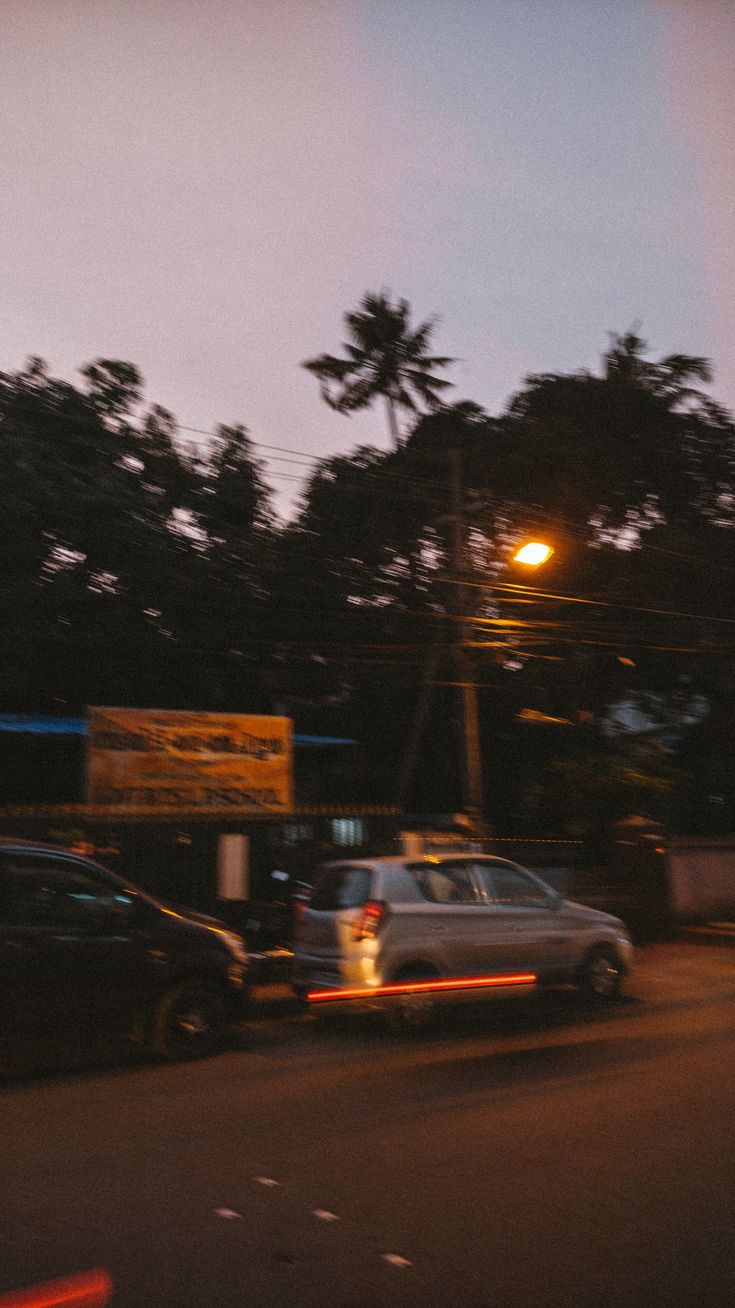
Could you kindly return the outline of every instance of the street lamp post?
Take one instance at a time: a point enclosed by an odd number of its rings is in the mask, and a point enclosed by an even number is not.
[[[474,660],[470,647],[468,614],[470,589],[462,584],[468,571],[467,533],[464,515],[464,494],[461,450],[455,447],[450,451],[450,506],[452,529],[452,566],[459,583],[458,590],[459,594],[456,651],[456,661],[462,698],[463,776],[463,800],[464,810],[474,832],[480,837],[486,834],[479,720],[478,690]],[[545,563],[554,551],[547,543],[531,541],[518,548],[513,560],[533,568]]]
[[[454,655],[456,678],[462,696],[462,808],[478,838],[488,833],[485,821],[477,679],[470,639],[470,623],[468,615],[472,590],[465,584],[469,570],[467,533],[464,512],[464,492],[461,448],[455,447],[449,451],[449,487],[450,511],[445,520],[451,524],[449,555],[455,584],[456,628]],[[430,709],[431,689],[440,663],[440,646],[436,640],[429,651],[412,725],[409,732],[398,783],[399,798],[403,806],[407,803],[415,770],[420,738],[426,727]],[[554,551],[550,546],[535,541],[527,543],[517,551],[514,560],[533,568],[546,561]]]
[[[467,588],[461,584],[458,588],[458,637],[456,643],[458,678],[462,696],[463,750],[463,798],[465,812],[478,836],[484,833],[484,806],[477,687],[474,663],[468,644],[467,608],[468,604]],[[452,530],[452,566],[457,578],[464,578],[467,560],[467,544],[463,505],[462,458],[460,449],[454,448],[450,454],[450,499]]]

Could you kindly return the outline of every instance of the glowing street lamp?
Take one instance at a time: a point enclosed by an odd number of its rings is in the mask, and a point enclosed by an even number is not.
[[[532,541],[527,543],[520,547],[513,557],[514,561],[522,563],[530,567],[535,567],[547,561],[554,552],[553,547],[549,546],[548,544],[536,541]]]
[[[482,773],[477,690],[466,642],[466,623],[460,625],[458,646],[462,672],[461,678],[463,705],[465,791],[464,796],[465,811],[477,831],[484,831]],[[537,567],[546,562],[554,552],[553,546],[537,541],[531,541],[519,548],[513,559],[530,567]],[[455,485],[453,491],[453,503],[456,526],[455,567],[459,573],[463,565],[464,553],[458,476],[455,476]]]

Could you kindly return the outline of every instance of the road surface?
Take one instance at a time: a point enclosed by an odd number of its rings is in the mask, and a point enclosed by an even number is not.
[[[95,1266],[107,1267],[116,1288],[112,1308],[230,1308],[247,1304],[275,1308],[542,1308],[730,1306],[735,1299],[735,1021],[735,947],[693,943],[661,943],[641,950],[626,999],[599,1013],[567,993],[552,998],[520,997],[447,1013],[435,1034],[407,1041],[391,1036],[377,1018],[342,1010],[334,1016],[285,1016],[267,1008],[245,1030],[240,1046],[204,1063],[183,1066],[135,1065],[3,1087],[0,1126],[2,1197],[0,1291]]]

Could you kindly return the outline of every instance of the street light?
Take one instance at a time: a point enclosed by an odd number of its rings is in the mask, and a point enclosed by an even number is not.
[[[463,599],[459,627],[458,652],[463,705],[464,801],[467,814],[478,835],[485,832],[481,752],[477,688],[472,660],[467,644],[468,624],[465,603]],[[459,476],[455,473],[452,498],[454,511],[455,533],[455,565],[461,573],[465,558],[464,526],[461,515],[461,501],[459,491]],[[543,542],[530,541],[518,548],[513,560],[534,568],[546,562],[554,552],[553,547]]]
[[[531,567],[535,567],[547,561],[554,552],[554,548],[545,543],[536,541],[532,541],[527,543],[520,547],[514,555],[513,560],[524,564]]]
[[[464,492],[461,449],[457,447],[449,450],[449,489],[450,511],[444,520],[451,524],[449,550],[454,579],[459,583],[456,605],[457,632],[455,642],[457,681],[462,697],[462,793],[464,810],[475,832],[479,835],[485,832],[480,734],[479,727],[478,692],[473,658],[469,646],[469,628],[471,624],[469,590],[467,529],[464,514]],[[419,741],[429,714],[430,689],[440,658],[439,645],[435,643],[428,654],[421,690],[404,754],[399,783],[399,793],[404,804],[415,769]],[[541,566],[554,552],[553,547],[533,540],[519,548],[513,558],[531,568]]]

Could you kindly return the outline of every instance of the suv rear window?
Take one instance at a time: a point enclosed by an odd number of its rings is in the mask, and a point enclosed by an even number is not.
[[[369,898],[371,870],[365,868],[349,867],[334,867],[326,870],[320,875],[311,894],[309,906],[317,911],[332,911],[360,906]]]

